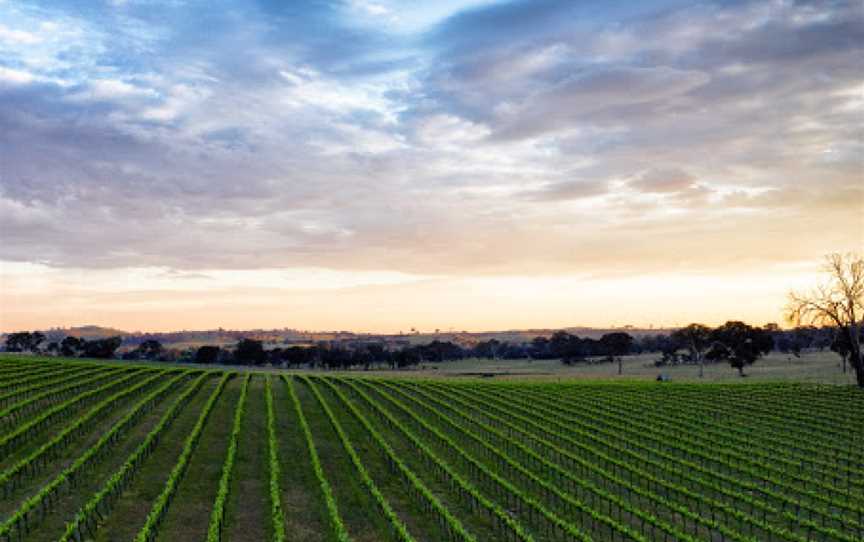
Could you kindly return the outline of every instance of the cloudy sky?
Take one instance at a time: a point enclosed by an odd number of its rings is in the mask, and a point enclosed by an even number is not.
[[[864,247],[864,8],[860,2],[735,2],[522,0],[164,1],[0,1],[0,330],[87,324],[146,330],[215,327],[286,327],[377,331],[668,324],[743,319],[758,323],[779,320],[786,290],[810,284],[822,254]]]

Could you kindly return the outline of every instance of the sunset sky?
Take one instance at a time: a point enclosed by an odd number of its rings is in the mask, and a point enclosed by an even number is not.
[[[787,290],[812,285],[824,253],[864,249],[864,8],[860,2],[734,2],[522,0],[166,1],[0,1],[0,331],[94,324],[129,330],[280,327],[369,331],[635,325],[667,326],[741,319],[758,324],[780,320]]]

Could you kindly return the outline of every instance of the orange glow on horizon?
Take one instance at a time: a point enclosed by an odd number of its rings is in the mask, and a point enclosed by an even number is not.
[[[783,273],[776,270],[722,275],[671,273],[599,279],[582,276],[546,276],[414,277],[403,274],[359,274],[351,283],[351,273],[336,273],[328,278],[342,285],[331,287],[325,282],[288,280],[282,289],[273,283],[282,271],[239,272],[244,281],[259,273],[260,286],[241,286],[227,274],[220,279],[170,278],[147,272],[79,271],[76,281],[58,271],[42,269],[42,279],[36,273],[5,281],[17,286],[0,291],[0,329],[7,331],[91,324],[131,331],[162,331],[225,328],[230,329],[257,329],[282,328],[386,333],[407,332],[411,327],[425,331],[440,330],[473,331],[575,327],[675,327],[698,321],[713,326],[735,318],[757,324],[781,322],[786,293],[791,289],[811,287],[819,277],[810,269],[787,268]],[[64,280],[51,276],[60,273]]]

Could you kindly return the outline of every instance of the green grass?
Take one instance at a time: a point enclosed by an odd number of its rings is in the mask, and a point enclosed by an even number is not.
[[[305,450],[305,442],[293,406],[288,395],[285,382],[280,379],[273,382],[274,409],[276,409],[276,430],[278,435],[279,455],[282,460],[281,478],[282,500],[283,509],[289,511],[285,516],[285,528],[287,533],[293,533],[293,537],[311,542],[320,542],[327,539],[328,526],[325,511],[319,503],[320,497],[316,479],[309,464]]]
[[[20,500],[33,493],[40,487],[47,483],[73,462],[81,452],[94,444],[100,437],[108,429],[125,414],[126,408],[130,407],[140,399],[140,394],[132,397],[128,397],[121,401],[114,410],[106,413],[88,430],[70,439],[67,446],[54,455],[51,461],[46,462],[43,467],[30,475],[22,485],[0,502],[0,516],[10,513],[17,505]],[[11,454],[0,463],[0,470],[5,470],[26,457],[43,443],[64,427],[71,424],[73,420],[66,420],[39,432],[29,444]],[[144,389],[148,392],[157,386],[152,384]],[[70,412],[78,413],[78,409]]]
[[[347,529],[353,540],[368,542],[394,540],[387,531],[383,516],[369,512],[377,510],[371,496],[364,488],[338,438],[335,431],[327,419],[320,405],[312,394],[307,385],[298,383],[295,389],[313,435],[314,441],[323,467],[326,472]]]
[[[175,504],[170,507],[160,528],[158,540],[168,542],[178,540],[205,540],[209,524],[211,508],[215,499],[233,420],[234,409],[240,394],[243,379],[235,378],[227,383],[211,414],[186,473],[175,498]]]
[[[171,400],[179,394],[179,390],[175,390],[146,415],[112,448],[111,453],[87,472],[73,491],[63,494],[53,505],[50,512],[27,539],[37,541],[56,541],[62,533],[66,522],[70,520],[92,494],[96,492],[102,484],[123,462],[150,430],[157,424],[159,419],[167,409]],[[66,464],[79,455],[86,449],[85,445],[73,446],[61,457],[47,467],[54,475]],[[45,480],[37,478],[29,481],[27,491],[34,494]]]
[[[745,369],[746,378],[741,378],[736,370],[724,363],[706,364],[703,378],[699,378],[697,365],[684,365],[657,367],[653,364],[660,354],[644,354],[623,357],[623,375],[617,375],[617,364],[599,361],[591,363],[582,362],[567,366],[556,360],[505,360],[469,359],[438,364],[423,364],[410,370],[378,373],[387,376],[434,377],[481,377],[480,372],[498,379],[517,379],[556,380],[560,379],[597,380],[653,380],[662,373],[679,382],[721,382],[730,384],[756,382],[804,382],[849,385],[855,385],[855,377],[850,367],[844,375],[841,369],[840,358],[834,352],[805,352],[799,358],[778,353],[771,353]]]
[[[268,513],[269,508],[267,463],[266,416],[264,401],[264,379],[260,377],[253,377],[249,385],[247,401],[247,410],[240,434],[235,469],[228,501],[225,532],[228,540],[244,542],[251,542],[269,539],[271,532]]]
[[[679,382],[720,382],[729,384],[759,382],[801,382],[846,385],[855,385],[855,376],[850,367],[843,373],[839,356],[829,350],[804,352],[798,357],[777,352],[772,352],[745,369],[746,378],[741,378],[736,370],[725,363],[706,364],[703,378],[698,378],[699,366],[687,365],[657,367],[653,364],[660,356],[657,352],[623,357],[623,375],[617,375],[617,364],[599,361],[578,363],[568,366],[557,360],[494,360],[473,358],[443,363],[425,363],[405,369],[395,370],[386,369],[337,371],[328,374],[423,378],[431,377],[462,378],[492,377],[496,379],[519,380],[653,380],[662,373]],[[155,362],[129,362],[114,360],[82,360],[0,353],[0,363],[4,360],[57,361],[87,365],[119,365],[125,367],[159,367],[174,366],[214,371],[226,370],[299,374],[315,374],[317,371],[295,370],[283,370],[269,367],[209,366]]]
[[[564,367],[555,362],[498,362],[466,360],[431,370],[404,371],[395,379],[361,373],[274,376],[270,371],[278,478],[274,478],[288,541],[327,542],[337,539],[334,525],[343,524],[351,540],[363,542],[406,540],[657,540],[667,536],[679,540],[837,540],[864,540],[864,390],[837,384],[835,363],[829,356],[812,354],[797,361],[771,356],[748,370],[752,376],[741,380],[727,367],[709,366],[701,383],[692,367],[671,367],[672,383],[654,383],[658,369],[646,366],[652,357],[629,357],[622,379],[611,364]],[[243,380],[243,374],[228,381],[207,417],[154,541],[205,539]],[[250,381],[227,502],[223,541],[273,540],[265,374],[254,374]],[[129,541],[139,532],[223,372],[212,371],[161,436],[102,518],[91,526],[93,541]],[[188,377],[110,445],[110,449],[45,506],[30,515],[20,540],[57,540],[69,520],[124,462],[192,381]],[[0,526],[27,499],[56,477],[136,404],[136,398],[165,382],[165,374],[139,394],[122,401],[29,476],[0,502]],[[1,471],[87,410],[71,408],[48,429],[34,433],[14,455],[0,462]],[[289,388],[296,396],[322,468],[317,475]],[[20,358],[44,370],[44,379],[56,378],[66,363],[60,360]],[[326,480],[333,498],[328,507],[321,481]],[[473,372],[494,373],[496,378],[469,378]],[[143,375],[123,384],[131,388]]]
[[[410,497],[408,485],[399,477],[391,472],[385,453],[374,442],[362,426],[350,413],[342,401],[325,385],[317,384],[316,386],[336,416],[361,460],[382,492],[389,497],[389,503],[395,510],[397,514],[407,525],[409,532],[416,533],[426,533],[429,539],[446,539],[445,533]]]
[[[161,492],[168,474],[174,465],[181,450],[185,439],[194,426],[198,414],[216,384],[216,378],[211,378],[201,387],[160,439],[153,454],[145,462],[132,483],[123,493],[108,520],[99,530],[96,540],[106,542],[120,540],[133,540],[144,523],[153,502]]]

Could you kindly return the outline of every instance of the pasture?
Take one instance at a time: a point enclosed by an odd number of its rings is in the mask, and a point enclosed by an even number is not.
[[[728,363],[709,363],[705,365],[703,379],[698,377],[698,365],[691,364],[657,367],[654,362],[661,356],[656,353],[632,355],[623,357],[623,375],[617,375],[617,364],[596,360],[565,365],[558,360],[494,360],[474,358],[436,364],[423,364],[394,374],[407,377],[428,376],[453,377],[486,375],[501,379],[525,380],[530,379],[563,381],[574,380],[654,380],[661,372],[675,382],[749,383],[758,382],[787,382],[855,385],[854,372],[849,367],[846,373],[842,373],[840,356],[830,351],[807,351],[797,357],[777,352],[773,352],[761,358],[754,364],[745,368],[746,378],[742,379]]]
[[[622,381],[440,378],[375,377],[347,374],[236,371],[162,365],[138,365],[8,356],[0,358],[0,540],[65,541],[141,541],[387,541],[716,540],[749,541],[862,540],[864,531],[864,393],[852,387],[803,382],[760,382],[756,376],[743,383],[656,383],[647,379],[659,370]],[[635,361],[624,371],[637,372]]]

